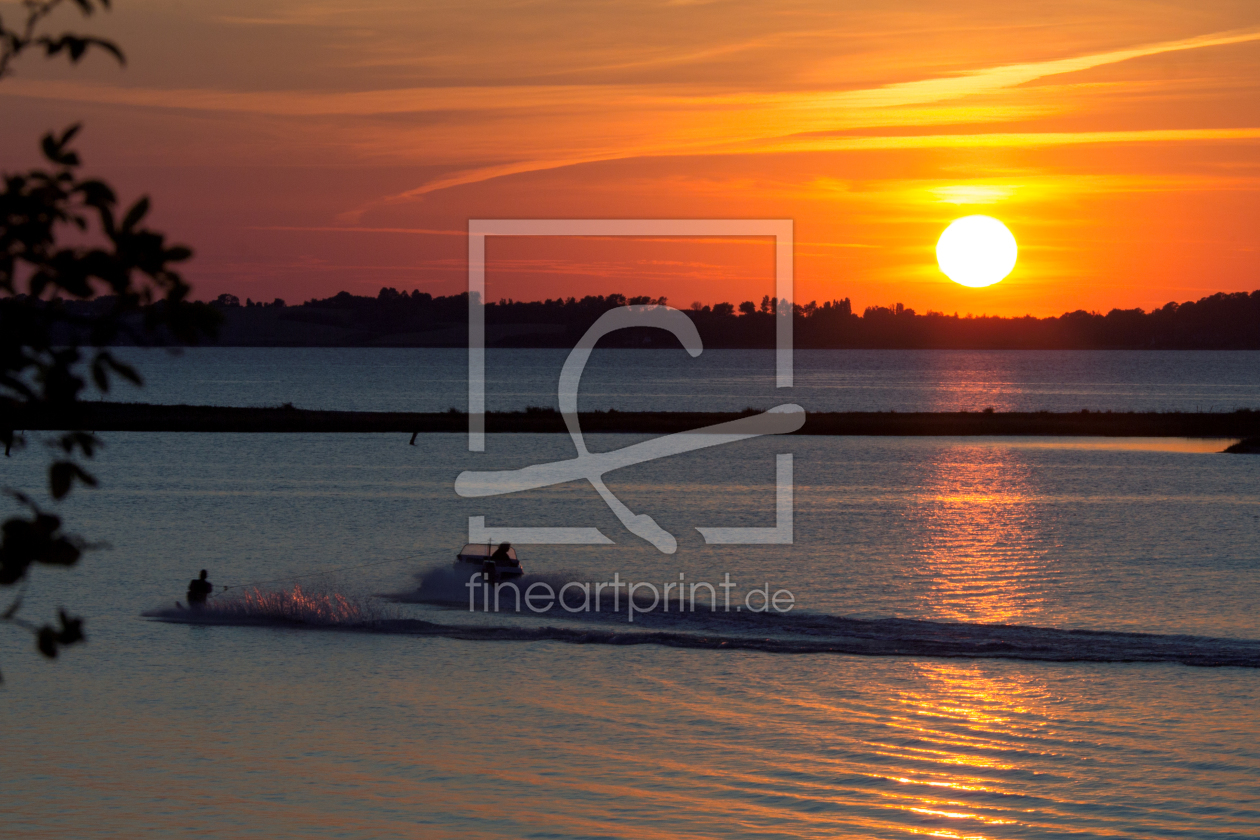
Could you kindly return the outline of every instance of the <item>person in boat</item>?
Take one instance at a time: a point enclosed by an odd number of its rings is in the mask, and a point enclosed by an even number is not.
[[[191,580],[188,586],[186,597],[190,607],[195,609],[204,606],[208,597],[213,590],[213,584],[207,580],[208,572],[202,568],[199,578]]]
[[[490,557],[494,562],[496,567],[500,566],[519,567],[520,563],[510,555],[511,544],[507,542],[503,542],[497,548]]]

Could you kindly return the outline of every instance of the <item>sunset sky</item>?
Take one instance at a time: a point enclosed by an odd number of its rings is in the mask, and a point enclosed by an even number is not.
[[[87,169],[114,180],[126,195],[151,194],[156,225],[197,251],[186,272],[201,299],[220,293],[295,303],[345,290],[373,296],[382,285],[448,295],[464,290],[469,218],[789,218],[795,220],[797,301],[851,297],[855,307],[902,302],[917,309],[1013,315],[1141,307],[1260,287],[1260,10],[1255,0],[1137,0],[836,3],[816,0],[777,2],[330,2],[118,0],[113,12],[83,21],[66,8],[57,24],[115,38],[128,54],[126,69],[97,54],[76,68],[27,55],[0,85],[0,142],[6,171],[34,164],[39,134],[81,119]],[[488,253],[487,294],[522,299],[609,293],[667,295],[672,305],[755,299],[772,290],[772,241],[638,241],[539,239],[492,241]],[[1001,218],[1020,242],[1020,262],[1007,280],[982,290],[957,286],[935,267],[934,242],[950,220],[976,212]],[[17,6],[0,4],[5,22],[16,21]]]

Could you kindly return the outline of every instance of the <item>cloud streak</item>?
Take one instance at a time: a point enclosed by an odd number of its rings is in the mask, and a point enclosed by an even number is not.
[[[1055,60],[997,66],[946,78],[927,79],[852,91],[738,95],[730,94],[704,95],[685,99],[694,110],[735,112],[735,120],[709,119],[709,131],[690,136],[667,118],[659,135],[645,142],[587,150],[587,154],[516,161],[455,172],[382,200],[388,203],[410,200],[436,191],[511,175],[628,157],[707,154],[751,154],[904,149],[1035,147],[1087,144],[1248,141],[1260,138],[1260,128],[1202,128],[1084,131],[999,132],[876,136],[828,136],[824,133],[871,126],[916,126],[954,122],[981,122],[1049,114],[1054,109],[1043,104],[1008,105],[998,104],[924,112],[919,106],[1009,91],[1044,78],[1079,72],[1144,57],[1260,41],[1260,28],[1213,34]],[[766,136],[766,127],[794,127],[792,135]],[[676,104],[679,99],[656,96],[649,102]]]

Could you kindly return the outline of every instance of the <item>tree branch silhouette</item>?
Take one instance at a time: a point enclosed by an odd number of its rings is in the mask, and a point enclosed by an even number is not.
[[[80,157],[69,145],[81,128],[76,124],[58,133],[47,133],[40,143],[46,166],[19,173],[4,173],[0,201],[0,438],[8,455],[28,442],[15,421],[21,410],[41,407],[73,421],[75,406],[89,387],[103,395],[117,377],[140,385],[140,374],[104,348],[124,338],[134,343],[194,343],[215,333],[220,317],[212,307],[187,300],[191,289],[174,267],[193,254],[187,246],[168,244],[164,235],[143,225],[151,204],[144,196],[124,210],[112,188],[102,180],[79,177]],[[29,513],[7,519],[0,527],[0,586],[20,587],[0,620],[31,632],[42,655],[54,659],[60,648],[84,641],[83,621],[60,610],[57,624],[34,624],[18,616],[33,565],[74,566],[86,550],[98,547],[63,529],[62,518],[45,510],[23,492],[7,490]],[[26,21],[13,31],[0,20],[0,79],[11,73],[13,60],[28,49],[42,49],[47,58],[65,54],[75,64],[94,46],[123,61],[122,50],[106,39],[69,33],[47,34],[41,28],[63,0],[25,1]],[[90,431],[72,430],[45,440],[53,456],[48,471],[48,492],[57,503],[67,498],[75,486],[96,487],[97,480],[83,465],[103,443]],[[109,7],[109,0],[71,0],[83,16]],[[66,306],[67,301],[82,301],[88,305]]]

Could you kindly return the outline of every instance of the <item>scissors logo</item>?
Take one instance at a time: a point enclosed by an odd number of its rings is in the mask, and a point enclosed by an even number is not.
[[[460,497],[473,498],[505,495],[584,479],[591,484],[626,529],[668,555],[677,551],[677,539],[647,514],[633,512],[605,485],[604,476],[617,469],[674,455],[767,435],[780,435],[800,430],[806,414],[798,404],[783,404],[757,415],[657,438],[603,454],[588,451],[579,423],[577,396],[581,375],[598,340],[609,333],[631,327],[661,328],[675,335],[692,358],[699,356],[704,346],[693,322],[681,311],[662,305],[646,307],[623,306],[604,313],[588,330],[566,359],[559,381],[558,395],[561,413],[577,453],[575,458],[530,466],[515,470],[461,472],[454,487]],[[697,528],[708,543],[792,543],[792,455],[776,455],[776,526],[771,528]],[[482,543],[504,538],[516,543],[607,544],[613,542],[595,528],[484,528],[484,517],[471,517],[469,541]]]

